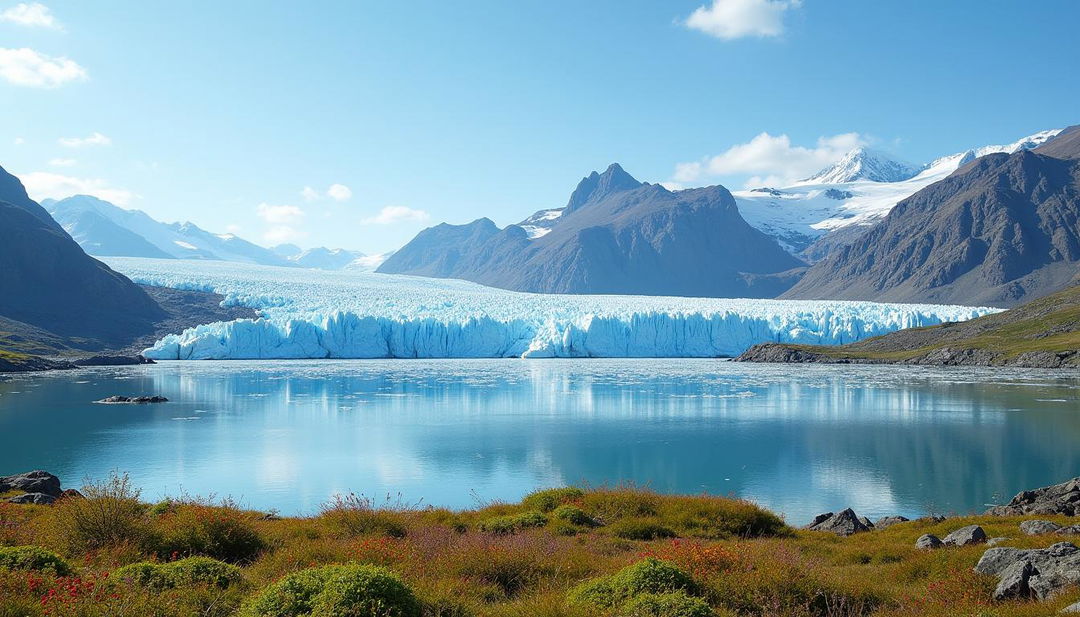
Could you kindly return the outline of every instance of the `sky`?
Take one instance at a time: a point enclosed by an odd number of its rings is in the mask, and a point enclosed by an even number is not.
[[[867,2],[863,0],[534,0],[280,2],[247,0],[174,2],[50,0],[41,2],[0,2],[0,165],[22,179],[35,199],[88,193],[166,221],[190,221],[213,232],[232,232],[261,244],[344,247],[374,254],[400,247],[423,228],[443,221],[462,224],[485,215],[501,225],[518,222],[537,210],[562,206],[580,178],[615,161],[640,180],[680,187],[722,183],[732,190],[799,179],[839,158],[850,148],[866,144],[916,164],[976,146],[1010,142],[1037,131],[1080,123],[1079,37],[1080,3],[1073,0]]]

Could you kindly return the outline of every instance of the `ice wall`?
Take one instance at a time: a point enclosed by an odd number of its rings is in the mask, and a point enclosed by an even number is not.
[[[997,310],[972,307],[855,302],[793,301],[626,296],[581,296],[530,294],[504,291],[465,282],[357,272],[324,272],[201,261],[107,258],[110,265],[139,283],[218,292],[226,297],[225,302],[259,309],[262,318],[204,325],[165,337],[144,353],[152,359],[357,358],[589,357],[712,357],[737,355],[753,344],[770,341],[816,344],[842,344],[904,328],[970,319]]]

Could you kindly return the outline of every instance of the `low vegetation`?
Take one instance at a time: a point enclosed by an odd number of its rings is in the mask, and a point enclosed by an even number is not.
[[[85,498],[67,497],[50,506],[0,504],[0,617],[78,616],[397,617],[735,617],[903,617],[916,616],[1022,617],[1051,614],[1080,599],[1080,590],[1070,590],[1046,603],[991,600],[996,581],[972,572],[985,545],[918,551],[914,541],[925,532],[937,535],[977,522],[992,536],[1010,536],[1009,546],[1043,548],[1063,539],[1059,536],[1023,536],[1016,530],[1021,517],[976,517],[913,521],[846,538],[791,528],[777,517],[745,501],[709,496],[666,496],[636,487],[546,490],[528,496],[518,504],[495,503],[464,511],[417,507],[350,496],[334,500],[313,517],[291,518],[243,510],[234,503],[186,498],[148,505],[122,476],[83,488]],[[1066,517],[1045,517],[1067,524]]]

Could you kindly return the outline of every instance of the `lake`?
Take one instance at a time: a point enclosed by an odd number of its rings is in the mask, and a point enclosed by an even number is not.
[[[0,376],[0,476],[38,468],[56,473],[68,487],[116,470],[127,472],[148,501],[179,494],[231,496],[249,507],[312,515],[336,491],[438,506],[469,507],[492,500],[515,500],[534,489],[566,484],[597,485],[631,482],[665,492],[722,494],[749,498],[801,525],[818,512],[853,507],[862,515],[978,512],[1023,490],[1080,476],[1080,373],[1068,372],[912,367],[749,365],[723,360],[412,360],[165,362],[156,365]],[[171,401],[160,405],[100,405],[92,401],[113,395],[161,394]]]

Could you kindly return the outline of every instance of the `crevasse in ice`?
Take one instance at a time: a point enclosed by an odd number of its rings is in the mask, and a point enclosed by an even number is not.
[[[511,292],[460,281],[355,272],[329,272],[207,261],[106,258],[109,265],[140,283],[182,289],[212,291],[224,295],[224,303],[258,309],[261,318],[207,324],[165,337],[144,353],[154,359],[352,358],[590,357],[720,357],[737,355],[755,343],[773,341],[811,344],[842,344],[904,328],[971,319],[998,309],[956,306],[836,301],[797,301],[598,295],[554,295]]]

